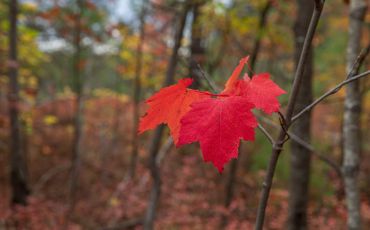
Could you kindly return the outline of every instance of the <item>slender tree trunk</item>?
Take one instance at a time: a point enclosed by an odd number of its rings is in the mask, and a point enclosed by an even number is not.
[[[74,129],[74,133],[72,145],[72,161],[70,173],[70,191],[69,197],[70,213],[73,213],[76,201],[76,191],[77,191],[81,160],[81,142],[82,138],[83,118],[83,102],[82,98],[83,90],[83,86],[81,72],[82,67],[81,64],[81,55],[82,51],[81,44],[81,18],[83,7],[83,0],[77,0],[77,17],[76,26],[74,34],[74,44],[75,50],[73,64],[73,72],[75,92],[76,96],[75,101],[75,106]]]
[[[9,106],[10,132],[11,146],[10,150],[11,150],[10,162],[11,166],[11,177],[12,199],[12,204],[18,204],[27,205],[27,197],[30,193],[27,182],[26,161],[25,154],[22,148],[21,140],[22,140],[20,128],[18,107],[19,99],[19,87],[17,78],[18,74],[17,49],[17,23],[18,5],[17,0],[12,0],[9,4],[9,20],[10,22],[9,33]]]
[[[266,27],[267,19],[268,14],[272,6],[272,0],[268,0],[262,10],[260,14],[259,22],[258,27],[257,36],[254,42],[254,44],[252,52],[250,57],[250,61],[249,61],[251,69],[254,70],[254,69],[261,46],[261,42],[265,27]]]
[[[160,171],[157,164],[156,165],[156,160],[162,137],[164,127],[162,125],[155,129],[154,134],[151,145],[149,151],[149,167],[153,181],[153,184],[144,221],[144,229],[149,230],[153,229],[154,222],[156,211],[157,206],[159,201],[161,181],[160,175]],[[174,77],[177,64],[178,60],[178,51],[181,46],[181,42],[183,35],[185,24],[189,7],[187,0],[184,5],[178,26],[175,35],[174,41],[175,41],[171,56],[169,62],[165,80],[164,85],[165,86],[171,85],[174,81]]]
[[[309,150],[298,143],[292,140],[291,145],[290,168],[291,172],[290,174],[289,199],[288,222],[288,229],[293,230],[302,230],[307,229],[307,213],[308,193],[310,174],[310,169],[311,155]],[[294,28],[295,42],[295,63],[298,64],[303,45],[305,35],[306,35],[310,19],[313,11],[314,3],[303,0],[297,0],[297,16]],[[308,51],[306,62],[302,78],[302,85],[304,85],[298,93],[294,113],[297,113],[312,102],[312,86],[313,64],[313,50],[311,46]],[[302,116],[301,120],[292,126],[292,132],[307,143],[309,143],[311,138],[310,127],[311,113],[309,112]]]
[[[145,18],[146,12],[145,8],[146,6],[146,2],[143,2],[142,8],[140,14],[140,36],[136,52],[136,65],[135,74],[133,100],[134,98],[133,118],[134,124],[132,136],[132,151],[130,164],[129,169],[129,177],[131,178],[135,177],[135,173],[136,169],[138,153],[138,141],[139,141],[137,133],[140,113],[139,108],[141,89],[141,83],[142,61],[143,47],[145,36]]]
[[[342,168],[344,179],[348,216],[347,225],[348,229],[353,230],[357,230],[361,229],[360,201],[358,183],[358,175],[360,163],[360,155],[361,149],[360,132],[361,96],[359,81],[356,81],[349,84],[346,89],[346,95],[344,105],[343,142],[343,151],[344,155]],[[351,73],[352,64],[353,64],[360,49],[362,30],[364,19],[367,9],[367,4],[365,0],[350,0],[349,25],[349,39],[347,49],[347,63],[346,70],[349,77],[356,75],[358,70]]]
[[[203,66],[205,50],[202,44],[202,31],[200,23],[199,24],[200,11],[199,11],[201,7],[204,3],[203,1],[193,2],[191,9],[192,14],[193,18],[191,28],[191,43],[190,52],[191,54],[189,64],[189,76],[194,80],[192,84],[192,88],[199,88],[201,83],[200,80],[198,65]]]

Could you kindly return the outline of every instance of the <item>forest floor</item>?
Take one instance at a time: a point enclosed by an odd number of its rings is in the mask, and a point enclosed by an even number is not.
[[[76,208],[66,229],[115,229],[106,227],[121,226],[129,220],[139,220],[144,215],[151,186],[151,179],[147,166],[147,149],[151,132],[142,136],[139,152],[139,160],[134,180],[126,177],[131,150],[132,124],[131,119],[132,107],[125,99],[101,98],[86,101],[83,143],[83,153]],[[221,175],[209,164],[205,164],[196,144],[180,149],[172,147],[161,163],[162,191],[155,225],[155,229],[253,229],[261,182],[265,171],[249,172],[248,167],[241,167],[251,161],[244,156],[238,163],[239,168],[234,191],[234,198],[228,208],[224,207],[225,182],[227,177],[229,165]],[[65,229],[68,212],[67,198],[68,194],[68,172],[70,165],[70,151],[72,135],[72,114],[73,108],[70,98],[40,105],[27,114],[32,123],[26,123],[25,148],[27,150],[29,179],[32,190],[28,206],[10,208],[9,203],[10,198],[8,153],[6,149],[0,149],[0,229]],[[334,194],[322,194],[321,198],[313,195],[309,207],[309,217],[310,229],[345,229],[346,214],[343,196]],[[277,182],[272,191],[266,217],[266,229],[284,229],[288,208],[288,191]],[[370,201],[364,194],[362,202],[362,211],[365,224],[370,227]],[[6,140],[8,126],[5,112],[0,110],[0,140]],[[132,229],[140,229],[143,227],[139,224]]]

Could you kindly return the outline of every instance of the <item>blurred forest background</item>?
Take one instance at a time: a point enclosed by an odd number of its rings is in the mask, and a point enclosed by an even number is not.
[[[168,128],[159,136],[152,132],[137,136],[138,120],[145,112],[144,100],[168,83],[188,76],[196,79],[192,87],[210,90],[204,74],[218,87],[222,87],[241,58],[250,55],[249,67],[254,73],[269,72],[276,83],[289,92],[295,68],[297,52],[304,37],[312,7],[307,1],[249,0],[18,0],[0,0],[0,229],[124,229],[129,228],[164,229],[253,229],[261,186],[272,147],[258,130],[255,142],[244,142],[238,159],[228,163],[222,175],[211,165],[203,163],[198,144],[175,149],[168,134]],[[303,202],[298,211],[310,229],[346,229],[347,216],[344,186],[340,169],[343,161],[343,118],[345,90],[341,90],[313,109],[307,133],[314,151],[306,155],[304,166],[295,166],[290,154],[295,145],[286,145],[279,161],[266,215],[266,229],[284,229],[294,223],[292,197],[298,197]],[[311,92],[306,95],[309,101],[319,96],[346,78],[349,15],[350,7],[348,1],[327,1],[313,43],[310,65],[313,79]],[[361,79],[359,91],[362,97],[361,128],[361,156],[358,178],[359,198],[363,226],[370,226],[370,80]],[[357,42],[361,48],[368,46],[370,16],[365,10],[362,38]],[[295,190],[291,175],[302,175],[310,183],[304,192]],[[275,134],[279,124],[278,115],[261,121],[271,133]],[[279,98],[283,108],[287,104],[288,94]],[[369,58],[363,61],[361,70],[369,69]],[[310,82],[302,86],[310,90]],[[299,171],[303,167],[308,170]]]

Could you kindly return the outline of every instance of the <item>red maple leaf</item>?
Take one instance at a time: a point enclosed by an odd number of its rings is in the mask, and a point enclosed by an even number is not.
[[[187,144],[193,142],[199,141],[202,150],[204,161],[211,161],[221,173],[225,164],[232,158],[237,158],[240,139],[249,140],[254,140],[254,129],[257,125],[257,121],[251,111],[253,105],[249,102],[247,98],[239,96],[230,97],[208,98],[192,104],[191,109],[181,120],[181,127],[178,145]]]
[[[234,84],[234,88],[230,90],[231,94],[242,96],[246,97],[251,103],[255,105],[256,108],[261,109],[268,114],[270,114],[274,112],[278,112],[280,108],[280,104],[277,98],[278,96],[287,93],[282,89],[270,79],[269,73],[262,73],[253,76],[251,80],[246,73],[243,80],[239,80]]]
[[[181,80],[176,84],[162,89],[151,97],[145,101],[150,106],[145,116],[141,118],[139,128],[139,134],[143,132],[154,128],[158,125],[162,123],[168,124],[170,131],[172,137],[175,143],[177,143],[180,126],[180,120],[186,112],[187,113],[190,109],[190,105],[194,102],[210,96],[206,93],[186,88],[192,83],[192,79],[187,78]]]
[[[241,73],[243,69],[245,64],[248,62],[249,58],[249,56],[245,57],[240,60],[238,65],[234,70],[232,74],[229,78],[225,85],[225,88],[223,92],[221,92],[225,94],[229,93],[234,90],[234,88],[238,80],[238,78]]]
[[[238,147],[241,139],[248,140],[254,140],[254,129],[257,125],[257,121],[251,111],[255,107],[261,109],[267,113],[277,112],[280,107],[277,97],[285,92],[271,80],[268,73],[256,74],[251,80],[246,74],[243,80],[237,79],[242,72],[244,65],[248,62],[249,56],[240,60],[239,64],[235,69],[225,85],[225,89],[221,94],[213,95],[217,98],[210,98],[211,94],[207,92],[202,92],[186,88],[192,83],[192,79],[186,79],[180,80],[178,84],[164,88],[147,100],[146,102],[150,107],[145,116],[141,119],[139,129],[139,134],[162,123],[168,124],[174,141],[177,146],[198,141],[202,150],[204,160],[212,162],[221,173],[225,163],[231,159],[237,157]]]
[[[244,96],[248,98],[253,105],[257,108],[261,109],[268,114],[279,111],[280,105],[277,97],[281,95],[287,93],[282,89],[270,79],[269,73],[263,73],[255,75],[251,79],[246,73],[243,80],[238,80],[239,75],[240,75],[245,64],[248,62],[249,56],[248,56],[240,60],[239,65],[235,69],[225,85],[225,89],[223,90],[222,94],[227,94],[231,95]]]

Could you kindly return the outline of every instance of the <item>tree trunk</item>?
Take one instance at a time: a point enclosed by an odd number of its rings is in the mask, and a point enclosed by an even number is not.
[[[308,191],[310,175],[310,169],[311,155],[309,150],[298,143],[292,140],[291,145],[290,168],[291,170],[290,174],[289,199],[288,222],[288,229],[293,230],[302,230],[307,229],[307,215]],[[297,16],[294,28],[295,42],[295,61],[297,66],[303,46],[304,39],[306,35],[310,20],[313,11],[314,3],[303,0],[297,0]],[[312,86],[313,64],[313,50],[311,46],[309,50],[302,78],[302,87],[298,94],[294,113],[301,111],[305,107],[312,102]],[[309,143],[311,138],[310,127],[311,113],[308,112],[296,123],[292,127],[292,132],[307,143]]]
[[[160,171],[157,164],[156,165],[156,160],[162,137],[164,127],[162,125],[155,129],[154,134],[151,145],[149,151],[149,167],[152,179],[153,179],[153,184],[144,221],[144,229],[149,230],[153,229],[154,222],[156,211],[157,206],[159,201],[161,181],[160,175]],[[183,34],[189,6],[187,1],[185,1],[184,6],[177,29],[175,35],[174,41],[175,41],[171,56],[169,62],[167,71],[165,81],[163,85],[165,87],[171,85],[174,81],[174,77],[177,64],[178,60],[178,51],[181,46],[181,41],[183,37]]]
[[[81,72],[82,67],[81,64],[81,55],[82,51],[81,46],[81,18],[83,7],[83,0],[77,0],[77,17],[76,26],[74,34],[74,46],[75,50],[73,64],[73,72],[75,92],[76,96],[75,101],[75,106],[74,129],[74,133],[72,145],[72,154],[70,176],[70,192],[69,196],[70,214],[73,213],[76,201],[76,193],[78,185],[78,181],[80,169],[81,159],[81,142],[82,138],[83,118],[83,102],[82,98],[83,92],[83,86]]]
[[[131,178],[135,177],[135,173],[136,169],[138,153],[138,141],[139,141],[137,133],[140,113],[139,108],[141,89],[141,82],[142,62],[143,50],[142,52],[145,36],[145,18],[146,12],[145,8],[147,3],[143,2],[142,8],[140,14],[140,36],[136,52],[136,67],[135,71],[134,90],[133,97],[134,101],[133,116],[134,125],[132,133],[132,148],[131,159],[129,169],[129,177]]]
[[[12,0],[9,4],[9,19],[10,23],[9,32],[9,99],[8,97],[9,105],[10,132],[11,146],[10,160],[11,170],[12,204],[18,204],[27,205],[27,197],[30,193],[27,182],[26,159],[24,151],[23,151],[21,142],[22,138],[20,129],[18,105],[19,101],[19,87],[17,78],[18,76],[17,47],[17,23],[18,5],[17,0]]]
[[[254,69],[257,59],[258,55],[260,50],[261,42],[265,26],[266,26],[267,20],[267,16],[271,8],[272,4],[272,0],[268,0],[265,5],[260,14],[258,29],[257,33],[252,52],[251,54],[249,63],[250,63],[251,70],[255,70]]]
[[[346,202],[348,215],[347,226],[349,230],[357,230],[361,229],[360,199],[359,196],[358,179],[357,177],[359,172],[361,147],[360,134],[361,94],[358,80],[349,84],[346,89],[346,95],[344,105],[343,138],[343,152],[344,154],[342,170],[344,178],[345,191],[346,195]],[[347,60],[346,71],[349,77],[351,77],[357,74],[358,70],[351,73],[352,66],[356,59],[357,54],[359,53],[363,23],[367,8],[367,4],[365,0],[350,0],[349,25],[349,39],[347,49]]]
[[[200,76],[199,72],[198,65],[203,66],[205,50],[202,44],[202,30],[199,21],[200,12],[199,11],[200,7],[205,3],[203,1],[193,2],[191,10],[193,18],[192,20],[191,31],[191,41],[190,52],[189,71],[189,75],[193,80],[193,82],[191,86],[193,88],[199,88],[201,83],[200,80]]]

